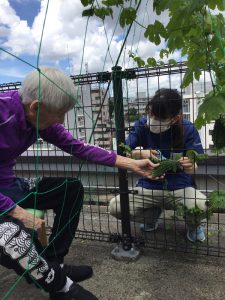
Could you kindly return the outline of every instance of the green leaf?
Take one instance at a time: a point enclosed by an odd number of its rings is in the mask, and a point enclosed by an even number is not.
[[[213,191],[215,192],[211,192],[209,198],[209,208],[213,209],[218,208],[223,208],[225,203],[225,191]]]
[[[171,65],[175,65],[176,67],[177,63],[176,60],[172,59],[169,59],[168,63]]]
[[[153,57],[149,57],[147,60],[148,67],[149,66],[153,67],[157,66],[157,62],[156,61]]]
[[[185,74],[183,80],[182,85],[181,83],[181,88],[185,88],[186,87],[191,83],[193,82],[193,71],[189,69],[188,69]]]
[[[85,7],[94,3],[94,0],[81,0],[82,5],[85,6]]]
[[[108,7],[107,8],[103,7],[99,8],[95,8],[94,11],[95,15],[103,20],[105,19],[105,16],[109,16],[110,14],[112,17],[112,9]]]
[[[149,39],[149,40],[157,45],[159,45],[161,41],[161,37],[166,38],[167,38],[167,32],[164,26],[159,21],[155,21],[155,23],[153,24],[148,25],[148,26],[144,34],[145,37]]]
[[[136,14],[136,10],[134,8],[130,7],[128,8],[124,8],[121,13],[119,21],[122,28],[123,27],[124,29],[125,25],[129,25],[130,24],[135,20],[137,15]]]
[[[166,49],[161,49],[160,54],[159,55],[162,60],[164,56],[168,57],[169,53],[170,52]]]
[[[210,9],[214,10],[216,7],[216,5],[215,0],[207,0],[207,3]]]
[[[118,8],[119,5],[123,5],[123,2],[125,1],[121,0],[104,0],[103,2],[102,0],[102,4],[106,6],[117,6]]]
[[[159,60],[158,62],[157,60],[157,65],[164,66],[165,64],[163,61]]]
[[[144,34],[145,37],[147,38],[152,42],[156,44],[154,45],[158,45],[162,42],[161,41],[159,34],[156,32],[155,31],[155,26],[151,24],[150,26],[149,24]]]
[[[134,60],[137,64],[139,66],[137,67],[141,67],[145,66],[145,61],[139,57],[135,57]]]
[[[154,24],[155,30],[161,37],[166,38],[167,36],[167,32],[165,28],[162,23],[156,20]]]
[[[214,97],[213,92],[210,92],[205,98],[199,108],[198,115],[198,116],[195,122],[195,126],[200,130],[201,126],[207,124],[205,123],[210,123],[211,120],[213,120],[217,119],[220,115],[221,114],[225,114],[225,94],[221,93],[220,93],[215,96]]]
[[[83,17],[87,17],[95,15],[94,14],[94,9],[92,8],[84,10],[83,9],[82,15]]]
[[[196,69],[194,72],[194,76],[197,81],[199,81],[201,74],[201,70],[200,69]]]
[[[225,9],[225,0],[221,0],[217,3],[217,7],[220,11],[224,11]]]

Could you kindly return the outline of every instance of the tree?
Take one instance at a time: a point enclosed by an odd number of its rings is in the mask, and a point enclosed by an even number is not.
[[[135,122],[134,121],[139,119],[140,117],[139,113],[138,115],[138,111],[135,107],[131,107],[131,109],[130,107],[126,115],[125,114],[125,119],[126,117],[127,121],[131,122]]]
[[[168,11],[169,21],[167,25],[164,25],[156,19],[153,24],[149,24],[145,30],[144,37],[158,46],[163,39],[167,46],[160,51],[160,59],[167,57],[178,49],[181,53],[182,57],[186,58],[186,62],[188,69],[183,79],[182,88],[186,87],[195,80],[199,80],[203,71],[208,71],[212,82],[213,90],[206,95],[199,108],[198,116],[195,123],[196,128],[200,128],[207,123],[224,117],[225,113],[225,53],[224,49],[225,43],[225,18],[221,12],[225,10],[225,0],[153,0],[153,9],[159,16],[163,11]],[[83,5],[88,8],[83,11],[83,16],[96,16],[103,19],[108,16],[113,16],[113,7],[121,7],[120,22],[121,27],[137,22],[137,11],[140,1],[124,0],[103,0],[100,6],[96,0],[81,0]],[[164,64],[163,60],[156,61],[154,57],[149,57],[146,61],[130,52],[130,55],[136,62],[138,66],[155,66]],[[176,64],[176,60],[169,60],[168,64]],[[224,128],[221,134],[225,135],[225,125]],[[225,141],[223,146],[225,151]]]

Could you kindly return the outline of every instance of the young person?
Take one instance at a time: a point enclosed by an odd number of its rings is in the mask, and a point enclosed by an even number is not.
[[[171,209],[176,209],[178,205],[183,207],[185,220],[187,225],[187,238],[192,242],[198,241],[203,242],[205,239],[204,229],[201,225],[201,220],[205,217],[206,205],[206,196],[195,188],[195,186],[192,175],[197,169],[197,164],[190,160],[186,155],[186,151],[190,149],[195,150],[198,154],[203,153],[203,149],[198,132],[190,121],[186,120],[182,117],[182,100],[180,95],[177,90],[169,89],[159,89],[146,107],[146,116],[136,122],[126,141],[127,145],[134,149],[138,147],[143,150],[133,150],[132,155],[133,158],[147,158],[156,155],[160,153],[162,158],[168,158],[175,157],[176,154],[182,154],[182,158],[179,159],[181,169],[175,173],[171,172],[166,174],[163,180],[153,180],[142,176],[138,181],[135,189],[137,193],[130,195],[130,210],[131,218],[137,222],[141,223],[141,229],[147,231],[152,231],[158,228],[158,220],[164,208]],[[111,200],[109,209],[111,214],[119,219],[120,215],[120,197],[118,195]],[[199,208],[199,214],[192,213],[190,209]]]
[[[68,252],[76,231],[83,199],[83,185],[77,178],[43,178],[33,186],[31,181],[16,177],[14,172],[15,160],[36,141],[39,136],[44,140],[55,145],[64,151],[83,160],[113,167],[123,168],[147,177],[157,165],[152,163],[147,159],[143,160],[135,160],[117,155],[112,151],[84,143],[74,138],[63,126],[65,114],[75,106],[76,89],[71,79],[60,70],[55,68],[44,67],[28,74],[19,91],[12,91],[0,94],[0,250],[1,258],[0,263],[5,267],[14,269],[18,274],[24,275],[48,292],[51,299],[66,299],[87,300],[98,299],[76,283],[92,276],[92,268],[88,266],[70,266],[63,263],[65,256]],[[23,208],[34,208],[41,209],[53,209],[55,214],[54,222],[51,235],[49,239],[49,246],[44,250],[39,242],[37,233],[42,226],[43,220],[35,218]]]

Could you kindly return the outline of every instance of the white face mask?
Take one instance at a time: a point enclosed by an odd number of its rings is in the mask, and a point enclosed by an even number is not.
[[[153,117],[148,117],[147,122],[148,127],[149,125],[149,130],[154,133],[157,134],[167,131],[169,128],[170,130],[171,121],[163,121],[157,120]]]

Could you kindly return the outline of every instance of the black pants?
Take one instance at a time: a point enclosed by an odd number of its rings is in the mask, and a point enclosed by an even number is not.
[[[52,231],[49,240],[49,245],[44,252],[44,257],[50,261],[61,263],[63,262],[64,257],[68,252],[76,231],[78,225],[80,212],[83,201],[83,187],[80,181],[74,178],[61,178],[45,177],[39,181],[37,191],[36,188],[30,189],[28,181],[20,178],[16,179],[14,184],[11,188],[5,189],[0,189],[0,192],[11,198],[17,204],[24,208],[31,208],[35,207],[35,201],[36,203],[36,208],[42,210],[53,209],[55,216]],[[27,198],[21,201],[20,200],[27,196]]]
[[[19,275],[29,277],[39,286],[47,292],[54,292],[59,290],[66,284],[66,275],[58,262],[51,262],[39,255],[43,251],[42,247],[37,238],[37,234],[30,229],[26,228],[22,222],[10,216],[0,216],[0,264],[15,271]]]

